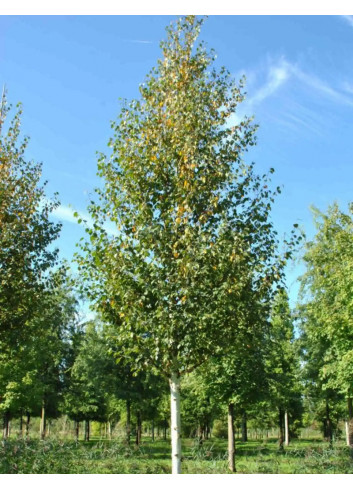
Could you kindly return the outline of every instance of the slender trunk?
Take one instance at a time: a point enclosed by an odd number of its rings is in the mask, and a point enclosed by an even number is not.
[[[128,445],[130,445],[131,426],[131,404],[130,400],[127,400],[126,403],[127,420],[126,421],[126,440]]]
[[[84,440],[87,442],[89,442],[90,438],[90,422],[89,420],[85,420],[85,435]]]
[[[289,424],[288,411],[286,410],[284,415],[285,433],[285,446],[289,446]]]
[[[3,440],[7,440],[9,436],[9,416],[8,412],[6,412],[3,417]]]
[[[235,404],[231,403],[228,406],[228,457],[229,469],[232,473],[236,472],[235,463],[235,444],[234,421],[234,405]]]
[[[26,435],[26,440],[28,440],[29,436],[29,432],[30,418],[30,414],[31,413],[27,412],[26,421],[26,428],[25,433],[26,431],[25,437]]]
[[[75,424],[75,435],[76,443],[78,443],[79,439],[79,421],[76,421]]]
[[[21,411],[20,419],[19,434],[20,438],[23,438],[23,415]]]
[[[157,428],[157,436],[159,439],[160,435],[160,428],[158,423]]]
[[[350,396],[348,399],[348,444],[352,449],[353,447],[353,406],[352,399]]]
[[[45,439],[46,431],[46,420],[45,403],[43,399],[42,404],[41,416],[40,429],[40,439],[43,440]]]
[[[163,433],[163,437],[165,441],[167,438],[167,421],[165,418],[164,422]]]
[[[180,378],[176,372],[172,372],[170,380],[171,408],[171,428],[170,426],[171,434],[172,458],[172,474],[181,474],[181,433],[180,410]]]
[[[202,444],[202,429],[200,424],[199,423],[196,434],[198,446],[201,446]]]
[[[139,410],[138,417],[138,438],[139,444],[141,443],[142,439],[142,418],[141,413]]]
[[[141,442],[142,432],[142,428],[141,413],[139,410],[137,413],[137,418],[136,435],[136,445],[139,446]]]
[[[111,440],[112,438],[112,432],[111,423],[109,420],[108,425],[108,439]]]
[[[330,416],[330,412],[328,400],[326,398],[326,434],[327,440],[329,443],[330,447],[332,447],[333,435],[332,424]]]
[[[279,449],[282,450],[283,450],[284,437],[283,428],[283,412],[281,408],[279,410]]]
[[[154,421],[152,418],[151,431],[151,435],[152,441],[153,443],[155,439],[154,434]]]
[[[246,442],[248,441],[247,426],[247,417],[246,412],[247,411],[243,410],[242,415],[242,421],[241,425],[242,433],[242,442]]]

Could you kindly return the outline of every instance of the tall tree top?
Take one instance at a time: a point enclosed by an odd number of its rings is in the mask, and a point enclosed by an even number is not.
[[[140,354],[169,371],[173,362],[177,371],[191,369],[217,348],[229,341],[245,314],[245,295],[270,293],[273,283],[280,278],[283,262],[276,254],[277,239],[269,215],[276,192],[269,189],[268,177],[256,175],[253,164],[247,165],[242,161],[242,153],[255,142],[255,127],[248,117],[232,126],[233,117],[244,97],[242,80],[237,85],[225,68],[213,69],[214,53],[208,53],[203,43],[196,43],[202,21],[191,16],[180,19],[167,30],[167,38],[161,45],[163,56],[140,88],[141,98],[124,104],[117,121],[112,124],[114,134],[109,143],[112,152],[110,158],[100,155],[98,171],[105,185],[98,191],[99,203],[93,202],[89,209],[94,221],[93,229],[88,229],[91,239],[82,246],[86,256],[81,262],[81,268],[91,282],[86,288],[88,294],[105,316],[119,326],[119,337],[130,341]],[[109,236],[104,227],[108,218],[116,227],[116,236]]]

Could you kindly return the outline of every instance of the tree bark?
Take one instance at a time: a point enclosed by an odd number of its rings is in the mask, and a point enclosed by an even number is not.
[[[128,445],[130,445],[131,427],[131,404],[130,400],[127,400],[126,403],[127,420],[126,423],[126,440]]]
[[[79,421],[76,421],[75,424],[75,438],[77,444],[79,440]]]
[[[163,439],[166,440],[167,438],[167,421],[165,418],[164,422],[163,433]]]
[[[40,429],[40,439],[43,440],[45,439],[46,431],[46,418],[45,403],[43,399],[42,404],[41,416]]]
[[[7,440],[9,436],[9,413],[7,412],[6,411],[3,417],[3,440]]]
[[[229,469],[232,473],[236,472],[235,463],[235,444],[234,421],[234,405],[235,404],[231,403],[228,406],[228,459]]]
[[[327,398],[326,400],[326,437],[329,443],[330,447],[332,446],[333,438],[332,421],[331,423],[329,404]]]
[[[202,429],[200,424],[199,423],[196,434],[198,446],[200,447],[202,444]]]
[[[137,417],[136,436],[136,445],[139,446],[141,442],[142,432],[142,425],[141,414],[140,410],[139,409],[137,413]]]
[[[348,406],[348,438],[347,436],[348,441],[348,445],[352,448],[353,448],[353,406],[352,399],[353,398],[349,397],[347,402]]]
[[[151,430],[151,434],[152,442],[156,441],[155,440],[154,429],[154,421],[152,418]]]
[[[180,378],[176,372],[172,372],[170,380],[171,409],[171,435],[172,457],[172,474],[181,474],[181,430],[180,407]]]
[[[288,411],[286,410],[284,415],[285,433],[285,446],[289,446],[289,424]]]
[[[25,437],[26,435],[26,440],[28,440],[29,436],[29,432],[30,418],[30,414],[31,413],[27,412],[26,421],[26,433]]]
[[[109,421],[108,424],[108,439],[111,440],[112,438],[112,430],[111,421]]]
[[[19,434],[20,438],[23,439],[23,414],[21,411],[20,417]]]
[[[90,422],[89,420],[85,420],[85,435],[84,440],[87,442],[89,442],[90,438]]]
[[[346,441],[346,445],[349,446],[350,446],[349,439],[349,424],[348,420],[345,420],[345,425]]]
[[[247,417],[246,412],[247,411],[243,410],[242,415],[242,421],[241,425],[242,433],[242,442],[246,442],[248,441],[247,426]]]
[[[280,407],[279,412],[279,449],[282,450],[284,449],[283,445],[284,441],[284,437],[283,422],[283,411]]]

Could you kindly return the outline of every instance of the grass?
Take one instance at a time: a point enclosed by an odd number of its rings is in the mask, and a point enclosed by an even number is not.
[[[159,439],[152,443],[149,438],[144,439],[139,448],[132,444],[129,448],[118,440],[93,440],[89,442],[75,442],[49,438],[45,441],[33,440],[26,442],[22,440],[11,439],[0,447],[0,473],[23,474],[48,474],[52,473],[81,474],[167,474],[171,471],[170,442]],[[238,473],[243,474],[353,474],[353,459],[349,449],[341,442],[337,442],[332,450],[325,442],[317,440],[296,440],[282,452],[278,451],[276,439],[265,441],[249,441],[245,443],[237,442],[236,464]],[[182,467],[183,473],[196,474],[204,474],[208,473],[223,474],[228,473],[226,440],[211,439],[198,446],[194,440],[186,438],[183,442],[183,458]]]

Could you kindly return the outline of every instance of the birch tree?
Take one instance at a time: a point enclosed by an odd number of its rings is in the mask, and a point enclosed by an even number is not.
[[[117,121],[112,123],[113,135],[109,144],[111,151],[110,157],[100,156],[97,169],[103,183],[89,209],[95,226],[86,229],[90,239],[82,243],[82,259],[78,258],[83,275],[87,278],[85,289],[92,303],[116,328],[116,340],[124,345],[124,355],[134,354],[136,368],[156,367],[169,381],[171,402],[172,472],[181,472],[180,407],[180,379],[215,353],[225,349],[237,333],[244,304],[241,298],[253,289],[269,289],[276,278],[280,276],[282,263],[276,254],[277,241],[269,216],[275,193],[268,188],[268,176],[257,175],[253,164],[245,164],[242,157],[247,148],[255,143],[255,127],[249,118],[233,124],[238,106],[244,99],[243,81],[236,83],[224,67],[217,71],[213,66],[215,55],[207,50],[203,42],[196,42],[203,21],[190,16],[181,19],[167,29],[167,39],[161,43],[162,57],[140,87],[140,99],[124,104]],[[114,236],[109,235],[103,225],[108,221],[117,229]],[[253,267],[254,273],[249,274],[249,266]]]

